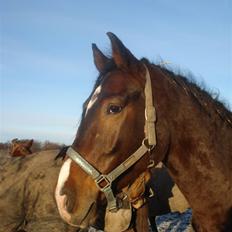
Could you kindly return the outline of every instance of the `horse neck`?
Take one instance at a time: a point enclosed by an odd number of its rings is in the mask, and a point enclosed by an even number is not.
[[[160,75],[156,73],[156,77],[160,78],[160,80],[153,81],[154,96],[157,100],[156,104],[158,121],[162,119],[166,121],[170,136],[170,144],[168,152],[164,162],[168,169],[170,174],[185,196],[193,209],[201,213],[205,213],[206,208],[210,212],[215,212],[215,202],[219,203],[216,207],[220,207],[226,209],[232,207],[232,175],[231,171],[232,167],[232,130],[230,125],[222,120],[218,114],[214,113],[214,109],[205,109],[200,106],[193,97],[187,84],[181,87],[170,79]],[[155,83],[159,81],[163,84],[162,88],[156,87]],[[207,200],[210,196],[212,200]]]
[[[149,231],[148,214],[148,205],[146,204],[144,205],[140,208],[137,210],[136,214],[138,215],[136,215],[135,230],[133,231],[140,232],[145,232]]]

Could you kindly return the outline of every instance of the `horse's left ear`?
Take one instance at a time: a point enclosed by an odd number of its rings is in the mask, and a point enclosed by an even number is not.
[[[95,65],[99,72],[102,73],[104,70],[107,64],[108,62],[109,64],[110,59],[103,54],[98,48],[96,45],[97,44],[92,44],[92,48],[94,60]]]
[[[138,61],[134,56],[124,45],[119,39],[118,37],[111,32],[108,32],[107,34],[111,42],[112,48],[112,55],[115,63],[117,67],[128,67],[132,64],[138,63]]]

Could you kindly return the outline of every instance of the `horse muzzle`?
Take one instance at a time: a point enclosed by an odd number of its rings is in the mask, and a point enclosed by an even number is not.
[[[56,201],[59,213],[62,219],[67,223],[72,226],[81,228],[85,228],[89,226],[90,224],[94,224],[94,218],[96,218],[96,203],[94,202],[88,206],[87,206],[84,211],[82,206],[78,209],[74,206],[74,202],[67,197],[69,196],[64,194],[62,195],[57,195],[56,193]]]

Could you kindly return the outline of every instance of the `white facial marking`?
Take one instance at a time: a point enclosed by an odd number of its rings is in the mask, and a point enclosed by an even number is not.
[[[71,159],[67,159],[62,166],[60,171],[56,188],[55,193],[55,197],[58,209],[59,212],[62,218],[66,221],[70,221],[71,217],[71,215],[67,212],[65,203],[66,203],[67,196],[65,195],[60,195],[61,190],[63,187],[68,178],[70,173]]]
[[[101,85],[97,87],[90,100],[88,103],[86,110],[85,116],[86,116],[88,111],[93,105],[96,101],[98,97],[99,93],[100,95],[101,89]]]
[[[62,166],[59,174],[57,185],[57,189],[61,190],[67,180],[69,176],[71,163],[71,159],[70,158],[66,160]]]

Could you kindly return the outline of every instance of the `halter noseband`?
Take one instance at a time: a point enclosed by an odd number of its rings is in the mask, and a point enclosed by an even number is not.
[[[144,92],[145,94],[145,137],[142,142],[141,146],[131,155],[123,162],[109,173],[105,175],[101,173],[87,161],[76,151],[71,147],[67,150],[67,155],[86,172],[86,173],[92,177],[100,191],[101,191],[105,194],[107,201],[107,209],[112,212],[116,212],[120,207],[120,203],[114,195],[112,188],[112,182],[116,179],[123,173],[136,163],[139,160],[149,151],[153,149],[156,145],[156,132],[155,127],[156,115],[155,108],[153,104],[152,88],[150,74],[145,64],[144,66],[146,71],[146,80]]]

